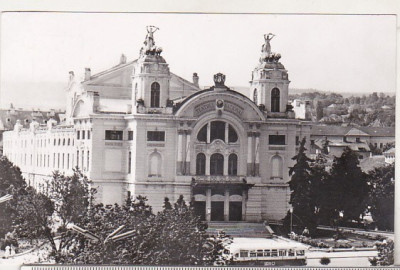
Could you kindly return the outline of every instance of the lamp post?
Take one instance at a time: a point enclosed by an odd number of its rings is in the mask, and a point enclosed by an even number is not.
[[[293,215],[293,209],[292,205],[289,209],[291,215],[290,216],[290,232],[292,233],[293,232],[292,228],[293,224],[292,225]]]

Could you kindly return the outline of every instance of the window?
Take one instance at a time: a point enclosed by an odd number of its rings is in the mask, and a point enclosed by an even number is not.
[[[65,146],[65,137],[63,140],[63,146]]]
[[[280,90],[277,88],[273,88],[271,92],[271,112],[279,112],[280,110]]]
[[[149,176],[152,177],[160,177],[161,175],[161,155],[157,152],[153,152],[149,157]]]
[[[107,130],[105,132],[105,139],[108,140],[122,140],[123,138],[123,131]]]
[[[315,144],[315,140],[310,140],[310,144],[313,145]]]
[[[82,130],[82,140],[86,139],[85,138],[85,130]]]
[[[133,131],[128,131],[128,140],[133,140]]]
[[[150,107],[160,107],[160,86],[157,82],[153,82],[151,86],[151,96]]]
[[[68,138],[67,143],[68,147],[70,144],[70,138]]]
[[[229,155],[228,164],[228,175],[237,175],[237,163],[238,159],[236,154],[231,154]]]
[[[289,249],[288,254],[288,256],[295,256],[295,251],[293,249]]]
[[[286,250],[279,250],[279,256],[286,256]]]
[[[255,250],[251,250],[250,253],[250,257],[256,257],[257,254]]]
[[[79,167],[79,149],[77,152],[77,161],[76,166]]]
[[[256,104],[258,104],[258,94],[257,89],[254,89],[253,94],[253,102]]]
[[[257,257],[263,257],[263,250],[257,250]]]
[[[270,257],[271,255],[271,250],[267,249],[268,250],[264,250],[264,257]]]
[[[67,163],[66,167],[68,170],[70,165],[69,164],[70,154],[67,154]]]
[[[206,159],[205,154],[201,153],[199,153],[196,158],[196,175],[205,175],[205,165]]]
[[[278,255],[278,250],[276,249],[272,249],[271,254],[272,257],[277,257]]]
[[[383,143],[380,143],[380,147],[382,150],[383,146]]]
[[[282,178],[282,158],[280,156],[276,155],[271,159],[271,167],[272,175],[270,176],[275,177]]]
[[[131,151],[129,151],[128,156],[128,173],[131,173],[131,162],[132,156]]]
[[[80,131],[78,129],[77,134],[77,138],[79,141],[80,137]]]
[[[249,255],[249,251],[247,250],[240,250],[240,257],[248,257]]]
[[[269,135],[269,144],[272,145],[285,145],[285,135]]]
[[[224,158],[223,155],[218,153],[213,153],[215,154],[211,155],[210,162],[210,174],[213,175],[223,175]]]
[[[225,122],[219,121],[214,121],[212,122],[211,123],[211,142],[217,139],[219,139],[223,141],[225,141]]]
[[[303,250],[297,250],[296,253],[298,256],[304,256],[305,255],[305,251]]]
[[[90,139],[90,135],[92,135],[90,133],[92,132],[88,131],[87,132],[87,139]]]
[[[361,142],[359,137],[356,137],[356,142],[359,143]]]
[[[147,141],[165,141],[165,132],[163,131],[148,131],[147,134]]]
[[[81,166],[82,170],[85,170],[84,165],[84,150],[82,150],[81,153]]]
[[[229,126],[229,130],[228,139],[229,143],[232,143],[237,142],[238,138],[238,136],[236,132],[232,126],[230,124]]]
[[[197,135],[197,140],[200,142],[207,142],[207,128],[208,124],[207,124],[203,126],[200,130]]]

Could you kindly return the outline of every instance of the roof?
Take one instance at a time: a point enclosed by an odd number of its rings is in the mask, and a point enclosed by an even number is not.
[[[365,133],[370,136],[384,136],[395,137],[395,127],[358,127],[346,126],[348,127],[329,125],[312,125],[311,135],[317,136],[358,136],[357,132],[360,134]],[[349,135],[347,135],[350,130],[352,130]]]
[[[270,249],[307,249],[308,246],[298,242],[286,239],[275,237],[273,238],[234,238],[231,243],[229,248],[232,253],[238,252],[240,250],[247,250]]]
[[[374,156],[368,157],[361,160],[360,161],[360,167],[364,172],[368,172],[376,168],[381,167],[386,165],[385,161],[385,157],[382,155],[376,155]]]
[[[395,153],[395,147],[391,148],[384,152],[384,154],[387,153],[385,154]]]
[[[0,127],[5,128],[2,130],[12,130],[17,120],[20,120],[24,128],[28,128],[30,123],[35,120],[40,124],[45,124],[51,117],[58,122],[60,122],[60,114],[62,114],[65,112],[54,112],[54,114],[50,111],[34,111],[26,110],[4,109],[0,109]]]

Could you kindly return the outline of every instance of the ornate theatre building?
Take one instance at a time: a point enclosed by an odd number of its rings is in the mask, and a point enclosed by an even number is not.
[[[197,73],[193,77],[192,83],[170,72],[167,62],[161,55],[162,49],[155,46],[153,34],[158,28],[148,27],[145,43],[137,60],[129,62],[122,56],[119,64],[106,71],[93,75],[86,69],[85,80],[79,83],[71,71],[67,93],[66,122],[58,124],[50,120],[46,124],[33,121],[28,129],[17,123],[12,131],[4,132],[4,154],[20,167],[29,184],[41,188],[43,179],[50,178],[54,169],[69,174],[76,165],[93,181],[98,190],[98,200],[106,204],[122,203],[128,194],[146,196],[155,211],[161,210],[165,196],[174,202],[182,193],[187,201],[193,200],[196,212],[206,221],[242,221],[281,220],[289,209],[288,167],[294,165],[291,159],[295,154],[300,140],[305,136],[309,142],[311,127],[309,122],[294,119],[294,114],[287,102],[289,81],[287,71],[280,61],[280,55],[271,52],[270,43],[271,35],[266,35],[260,58],[252,74],[248,96],[232,90],[225,83],[225,75],[219,73],[214,76],[215,85],[202,91],[199,87]]]

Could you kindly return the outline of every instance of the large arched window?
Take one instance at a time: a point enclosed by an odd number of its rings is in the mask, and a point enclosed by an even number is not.
[[[237,164],[238,159],[236,154],[231,154],[229,155],[228,164],[228,175],[237,175]]]
[[[196,175],[205,175],[205,171],[206,163],[205,165],[206,159],[205,154],[201,153],[200,152],[197,156],[196,161]]]
[[[160,107],[160,87],[159,83],[155,82],[151,84],[151,99],[150,106],[153,107]]]
[[[206,124],[201,128],[197,134],[197,140],[200,142],[206,142],[210,143],[217,139],[224,141],[226,143],[236,143],[238,140],[238,135],[235,129],[229,124],[225,122],[221,121],[213,121],[207,124]],[[210,135],[209,142],[207,141],[208,137],[208,125],[210,125]]]
[[[257,89],[254,89],[253,94],[253,101],[257,106],[258,102],[258,93]]]
[[[273,88],[271,92],[271,112],[279,112],[280,110],[280,90],[277,88]]]
[[[224,158],[222,154],[216,153],[215,153],[211,155],[210,162],[210,175],[223,175]]]
[[[149,157],[149,176],[152,177],[160,177],[161,175],[161,155],[157,152],[153,152]]]
[[[274,177],[278,178],[282,178],[282,158],[280,156],[276,155],[271,159],[271,169],[272,173],[271,176]]]

